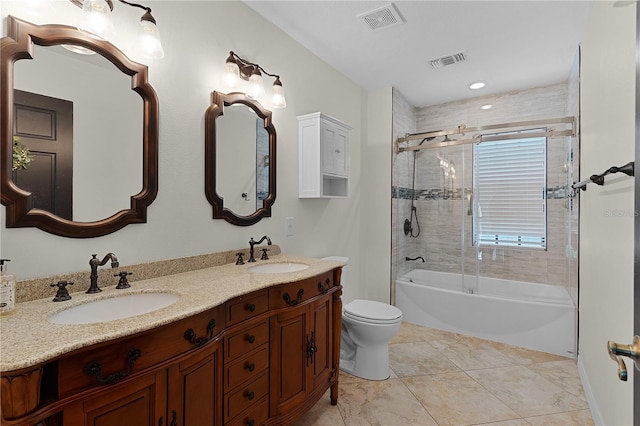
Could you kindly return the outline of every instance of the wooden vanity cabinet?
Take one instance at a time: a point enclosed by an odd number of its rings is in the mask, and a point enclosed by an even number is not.
[[[63,425],[117,426],[169,425],[194,426],[221,424],[222,366],[221,334],[224,322],[223,310],[219,307],[195,316],[163,327],[155,333],[146,333],[66,357],[59,361],[59,388],[65,391],[60,395],[77,401],[66,405],[62,411]],[[129,360],[123,362],[123,349],[129,351],[140,349],[140,356],[134,360],[133,367],[128,366]],[[92,381],[82,398],[76,398],[83,392],[75,393],[68,390],[72,383],[85,383],[84,387],[77,386],[75,390],[87,388],[87,377]],[[89,375],[84,371],[92,361],[99,362],[101,369],[100,374],[95,376]],[[168,351],[174,355],[163,359],[156,357]],[[119,380],[116,375],[129,371],[131,372]],[[138,362],[146,358],[146,363]]]
[[[337,382],[339,355],[340,318],[341,314],[340,292],[337,286],[341,277],[328,273],[299,282],[280,286],[270,290],[270,303],[281,308],[271,319],[271,401],[270,408],[272,416],[297,417],[303,414],[322,396],[329,386]],[[332,404],[337,403],[337,385],[332,391]],[[286,297],[287,293],[296,294],[296,300]],[[285,301],[286,309],[280,301]]]
[[[331,388],[331,403],[337,403],[341,309],[340,268],[309,279],[278,285],[237,297],[220,306],[147,332],[78,350],[47,363],[39,389],[24,387],[25,394],[46,393],[35,410],[10,419],[2,412],[2,425],[47,426],[181,426],[290,424],[306,412]],[[86,369],[94,362],[99,363],[98,373],[87,374]],[[2,372],[3,383],[11,380],[12,372]],[[11,406],[2,392],[2,407]]]
[[[98,392],[91,393],[73,403],[66,405],[62,411],[62,425],[69,425],[157,425],[166,418],[166,400],[167,378],[164,372],[151,372],[147,374],[140,375],[125,382],[102,389]]]
[[[219,378],[221,374],[221,351],[219,342],[213,342],[165,367],[158,368],[148,373],[142,373],[120,383],[111,385],[89,394],[75,402],[69,404],[62,410],[63,425],[119,426],[168,425],[195,426],[221,424],[221,408],[218,402],[222,394]]]

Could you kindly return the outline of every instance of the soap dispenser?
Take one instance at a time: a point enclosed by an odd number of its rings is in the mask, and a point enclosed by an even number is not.
[[[5,262],[9,262],[9,259],[0,259],[0,316],[4,316],[13,313],[15,306],[15,275],[7,272]]]

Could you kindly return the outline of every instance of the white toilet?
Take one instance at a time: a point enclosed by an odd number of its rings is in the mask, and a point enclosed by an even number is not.
[[[340,369],[348,373],[361,378],[372,380],[386,380],[389,376],[388,342],[399,331],[402,320],[402,311],[395,306],[375,301],[356,299],[343,306],[340,354]],[[333,256],[324,259],[342,261],[347,263],[349,259],[344,257],[337,257]],[[342,271],[341,285],[346,286],[346,265]]]

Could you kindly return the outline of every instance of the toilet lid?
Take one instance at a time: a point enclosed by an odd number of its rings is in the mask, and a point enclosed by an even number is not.
[[[374,322],[378,323],[387,322],[397,322],[402,316],[402,311],[396,307],[391,305],[375,301],[356,299],[344,306],[344,314],[349,317],[366,322]]]

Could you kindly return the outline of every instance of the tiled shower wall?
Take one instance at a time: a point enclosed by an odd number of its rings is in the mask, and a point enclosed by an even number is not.
[[[470,213],[472,178],[472,145],[421,150],[416,155],[415,203],[421,234],[416,238],[405,236],[403,230],[404,220],[410,217],[412,188],[413,152],[405,152],[394,155],[393,166],[393,240],[397,277],[415,267],[438,271],[460,273],[539,283],[573,286],[571,269],[577,240],[573,242],[573,232],[578,229],[571,220],[577,219],[577,202],[567,197],[569,184],[577,178],[577,167],[571,165],[571,147],[577,148],[577,142],[567,137],[549,138],[547,153],[547,250],[507,248],[501,249],[484,248],[478,249],[472,245],[472,217]],[[394,90],[394,138],[408,133],[455,129],[460,125],[471,127],[508,122],[555,118],[578,114],[575,108],[577,101],[568,99],[578,96],[574,82],[565,83],[421,108],[413,108]],[[445,177],[440,166],[441,159],[447,161],[455,166],[455,177]],[[426,262],[404,261],[406,257],[423,256]],[[494,107],[489,110],[481,110],[480,106],[489,103]],[[411,130],[411,117],[416,119],[415,130]],[[577,161],[578,155],[574,152],[573,158]]]
[[[392,177],[392,254],[393,258],[391,276],[395,277],[400,276],[412,269],[411,265],[403,260],[408,256],[414,257],[416,250],[416,242],[414,238],[405,237],[403,230],[404,219],[409,217],[411,210],[411,200],[404,197],[397,197],[396,188],[411,188],[413,161],[412,153],[393,154]],[[404,136],[408,133],[416,133],[416,108],[407,101],[398,90],[393,88],[393,107],[392,111],[393,121],[393,140]]]

